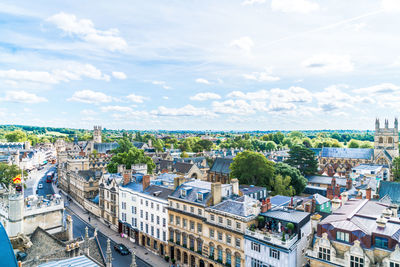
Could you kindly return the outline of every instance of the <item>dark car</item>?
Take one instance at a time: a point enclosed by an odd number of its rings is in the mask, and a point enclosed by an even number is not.
[[[131,253],[127,247],[125,245],[121,244],[116,244],[115,246],[114,244],[114,249],[119,253],[122,255],[129,255]]]
[[[16,253],[16,259],[19,261],[24,261],[26,259],[27,255],[26,253],[19,251]]]

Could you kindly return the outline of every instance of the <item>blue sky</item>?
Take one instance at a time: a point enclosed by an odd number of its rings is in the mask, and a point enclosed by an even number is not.
[[[93,124],[115,129],[267,130],[320,129],[373,129],[375,117],[396,117],[400,107],[400,1],[392,0],[317,1],[313,0],[233,0],[203,1],[76,1],[1,1],[0,6],[0,123],[63,127],[91,128]]]

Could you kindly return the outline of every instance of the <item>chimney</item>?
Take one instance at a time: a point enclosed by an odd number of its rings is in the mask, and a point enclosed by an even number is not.
[[[347,177],[346,184],[346,189],[349,190],[352,188],[352,179],[349,177]]]
[[[232,193],[235,195],[239,195],[239,183],[238,179],[235,178],[231,180],[232,189]]]
[[[360,191],[358,191],[356,198],[357,199],[362,199],[362,192]]]
[[[185,177],[181,176],[177,176],[179,177],[175,177],[174,180],[174,189],[176,189],[177,188],[185,182]]]
[[[221,184],[220,182],[216,182],[211,184],[212,203],[214,205],[215,205],[221,202],[222,199]]]
[[[304,211],[308,213],[311,213],[311,205],[313,204],[307,203],[304,205]]]
[[[327,193],[326,197],[331,200],[332,200],[334,196],[334,192],[333,192],[334,190],[331,184],[329,184],[327,189]]]
[[[336,183],[334,195],[337,196],[341,195],[340,194],[340,186],[337,184]]]
[[[261,211],[263,213],[264,213],[271,209],[271,204],[269,196],[268,198],[267,198],[264,200],[262,200]]]
[[[125,169],[123,172],[123,185],[125,185],[129,184],[132,180],[132,170],[128,169]]]
[[[386,224],[388,220],[382,216],[378,218],[377,217],[376,223],[378,227],[379,228],[384,229],[386,226]]]
[[[331,200],[332,206],[332,211],[334,211],[338,209],[341,205],[341,200],[339,198],[335,197],[335,198]]]
[[[313,197],[311,203],[311,213],[315,213],[316,207],[316,201],[315,197]]]
[[[366,199],[371,200],[371,191],[372,191],[371,187],[368,187],[366,190]]]
[[[390,206],[390,207],[392,211],[393,217],[396,218],[398,217],[398,205],[394,204],[393,204],[391,205]]]
[[[343,192],[341,195],[342,205],[347,202],[348,198],[348,193],[347,192]]]
[[[142,188],[143,192],[146,188],[150,186],[150,175],[144,175],[142,179],[142,184],[143,190]]]

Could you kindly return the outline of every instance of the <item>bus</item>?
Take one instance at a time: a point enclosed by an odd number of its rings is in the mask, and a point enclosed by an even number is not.
[[[51,171],[47,173],[46,181],[47,183],[51,183],[53,178],[54,178],[54,171]]]

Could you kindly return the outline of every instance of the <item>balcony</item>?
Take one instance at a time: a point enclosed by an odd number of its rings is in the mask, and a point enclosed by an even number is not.
[[[246,229],[245,234],[268,243],[287,248],[289,248],[294,244],[297,242],[298,238],[297,239],[297,234],[294,234],[290,236],[287,234],[285,234],[285,239],[283,242],[282,237],[282,233],[276,232],[269,232],[256,229],[254,231],[249,229]]]

